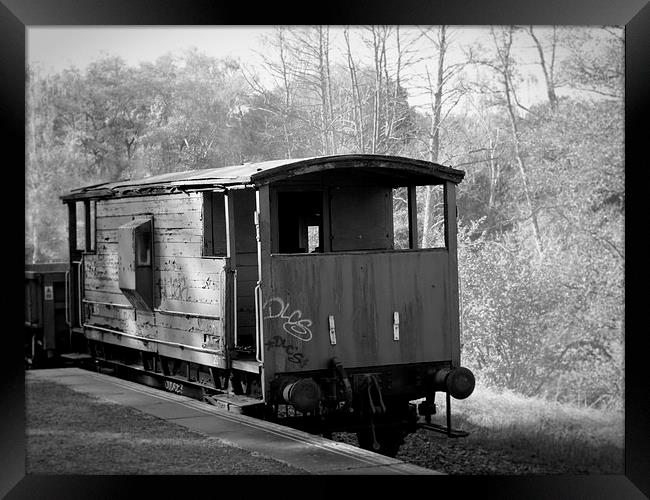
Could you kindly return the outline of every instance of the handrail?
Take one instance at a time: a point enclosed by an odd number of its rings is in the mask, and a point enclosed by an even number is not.
[[[238,313],[237,308],[237,271],[236,267],[232,270],[233,278],[233,314],[232,319],[233,317],[233,346],[231,347],[235,347],[239,344],[237,343],[238,337],[238,324],[237,317]]]
[[[256,326],[256,361],[262,363],[261,351],[262,323],[262,318],[260,313],[261,305],[260,306],[261,298],[261,286],[259,281],[254,290],[254,302],[255,306]]]
[[[197,347],[190,345],[150,338],[129,334],[108,328],[89,324],[83,324],[83,328],[89,328],[107,332],[113,334],[135,339],[145,343],[150,342],[177,347],[183,349],[187,349],[205,353],[214,354],[223,356],[223,352],[216,350]]]
[[[82,283],[83,279],[82,274],[83,254],[78,262],[73,262],[78,265],[77,280],[78,304],[78,309],[79,325],[83,325],[83,316],[82,311],[83,307],[82,302],[83,297],[82,294]]]
[[[220,320],[223,319],[219,316],[206,314],[185,312],[181,311],[168,310],[166,309],[154,308],[153,311],[163,314],[182,316],[187,317],[191,317],[205,319]]]
[[[68,327],[72,327],[70,320],[70,313],[69,309],[70,305],[69,294],[69,284],[70,274],[69,270],[65,272],[64,286],[65,294],[65,320]]]
[[[112,307],[131,309],[135,308],[131,305],[121,304],[109,302],[96,301],[84,298],[83,300],[82,298],[82,303],[89,304],[93,304],[104,305]]]

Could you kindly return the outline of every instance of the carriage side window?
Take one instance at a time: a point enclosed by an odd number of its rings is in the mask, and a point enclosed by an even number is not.
[[[93,252],[95,249],[95,232],[96,228],[95,224],[96,200],[87,200],[85,201],[79,201],[75,203],[76,245],[76,250],[88,252]]]
[[[203,256],[211,256],[224,257],[227,255],[226,232],[225,199],[224,193],[218,192],[205,192],[203,199]]]
[[[320,225],[313,225],[308,227],[308,253],[321,252],[322,250],[320,243]]]
[[[149,218],[139,218],[118,227],[118,272],[119,288],[136,309],[153,310],[153,220]]]

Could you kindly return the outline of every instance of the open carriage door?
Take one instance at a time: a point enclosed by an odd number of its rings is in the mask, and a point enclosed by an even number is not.
[[[68,202],[69,229],[69,270],[66,279],[66,321],[70,329],[70,349],[81,348],[80,340],[83,336],[83,309],[82,305],[83,299],[83,257],[85,252],[91,252],[95,250],[95,200],[85,200],[76,202]]]
[[[256,300],[259,269],[258,264],[259,258],[256,231],[256,195],[253,189],[231,189],[224,192],[225,241],[228,264],[226,291],[226,324],[229,367],[249,373],[259,373],[259,355],[257,341]]]

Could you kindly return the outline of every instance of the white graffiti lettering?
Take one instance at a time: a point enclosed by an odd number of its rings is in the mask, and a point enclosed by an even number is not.
[[[165,389],[168,391],[178,394],[182,394],[183,390],[182,389],[182,385],[178,383],[167,380],[165,380],[164,385]]]
[[[264,303],[263,310],[267,312],[263,319],[281,318],[285,320],[283,324],[284,331],[302,341],[309,342],[312,338],[312,333],[310,329],[312,322],[310,319],[302,319],[302,312],[299,310],[295,310],[289,314],[287,314],[290,304],[286,303],[279,297],[272,297]]]

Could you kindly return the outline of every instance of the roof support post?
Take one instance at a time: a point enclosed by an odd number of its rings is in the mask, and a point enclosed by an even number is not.
[[[265,184],[258,187],[256,194],[256,207],[258,214],[259,233],[258,246],[258,263],[259,267],[258,282],[259,289],[258,296],[258,305],[259,309],[256,318],[259,336],[258,343],[259,350],[258,355],[264,362],[261,368],[262,390],[263,398],[270,393],[270,382],[275,372],[275,358],[273,350],[266,351],[264,347],[265,341],[264,318],[263,307],[272,294],[271,279],[272,228],[271,209],[271,191],[269,185]]]
[[[448,298],[450,306],[450,322],[452,365],[456,367],[460,365],[460,335],[459,284],[457,249],[457,212],[455,184],[447,180],[444,184],[445,246],[448,252],[449,266],[448,264],[450,288]]]
[[[234,192],[229,190],[224,193],[225,224],[226,222],[226,252],[229,263],[227,275],[229,280],[232,285],[229,288],[230,292],[230,299],[226,304],[226,318],[227,322],[226,329],[227,362],[229,367],[231,362],[229,351],[237,345],[237,283],[236,264],[237,266],[235,235]]]
[[[417,196],[416,186],[412,185],[407,186],[408,196],[408,208],[409,230],[409,249],[418,249],[418,238],[417,215]]]

